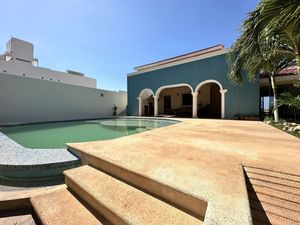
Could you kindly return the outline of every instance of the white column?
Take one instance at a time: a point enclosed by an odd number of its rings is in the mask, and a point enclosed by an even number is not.
[[[223,90],[220,90],[221,96],[221,118],[224,119],[225,117],[225,93],[229,90],[225,89],[221,89]]]
[[[158,115],[158,96],[155,95],[153,96],[154,100],[154,116],[157,117]]]
[[[192,92],[193,99],[192,106],[192,116],[193,118],[197,118],[197,100],[198,92]]]
[[[142,116],[142,98],[140,97],[137,98],[139,102],[139,116]]]

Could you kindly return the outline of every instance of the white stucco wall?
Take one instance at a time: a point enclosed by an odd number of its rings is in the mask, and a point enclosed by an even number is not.
[[[127,98],[127,92],[123,91],[118,92],[77,86],[31,78],[21,76],[17,76],[0,73],[0,124],[30,123],[35,122],[58,121],[109,117],[113,115],[113,109],[114,105],[118,106],[118,114],[122,115],[126,114]]]
[[[79,76],[62,72],[56,71],[41,67],[36,67],[31,64],[32,63],[23,62],[18,60],[12,61],[5,61],[0,59],[0,73],[10,74],[25,77],[27,77],[55,82],[68,84],[86,87],[95,88],[96,88],[96,79],[91,78],[87,77]]]
[[[19,39],[13,37],[6,43],[6,51],[4,55],[0,55],[0,73],[10,74],[14,75],[27,77],[55,82],[68,84],[92,88],[96,88],[96,79],[91,78],[68,73],[66,72],[62,72],[32,65],[37,63],[37,59],[34,59],[34,47],[32,43]]]
[[[32,43],[22,40],[16,38],[12,38],[7,42],[6,47],[6,51],[11,54],[12,54],[14,58],[16,58],[24,60],[30,62],[32,62],[34,58],[34,47]]]

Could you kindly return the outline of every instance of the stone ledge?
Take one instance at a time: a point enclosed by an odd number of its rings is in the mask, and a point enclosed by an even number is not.
[[[79,159],[67,150],[65,149],[33,149],[25,148],[17,143],[13,140],[4,134],[0,132],[0,176],[8,178],[36,178],[54,176],[62,175],[63,170],[74,167],[79,165]]]

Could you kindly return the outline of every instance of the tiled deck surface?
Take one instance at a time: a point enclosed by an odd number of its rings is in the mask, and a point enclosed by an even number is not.
[[[70,144],[70,148],[84,152],[148,178],[155,180],[163,184],[190,195],[208,202],[208,206],[205,217],[205,224],[252,224],[252,219],[242,165],[252,166],[292,174],[300,174],[300,140],[277,129],[260,122],[217,120],[206,120],[182,119],[182,123],[112,140]]]
[[[21,167],[32,168],[36,166],[43,166],[48,168],[52,166],[54,167],[60,164],[65,163],[78,163],[78,159],[68,151],[65,149],[31,149],[25,148],[14,141],[7,136],[0,132],[0,168],[8,168],[8,167],[21,169]],[[0,174],[3,175],[2,172]]]

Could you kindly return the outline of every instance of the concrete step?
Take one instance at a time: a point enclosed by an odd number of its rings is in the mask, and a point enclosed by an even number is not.
[[[143,169],[145,159],[149,158],[155,161],[160,159],[159,156],[144,155],[146,156],[140,160],[134,160],[132,164],[124,160],[115,160],[112,158],[106,156],[99,151],[95,154],[76,148],[68,146],[68,150],[72,152],[75,155],[81,158],[82,164],[90,165],[115,177],[141,189],[170,203],[182,209],[200,219],[204,220],[207,207],[207,202],[188,193],[182,190],[182,188],[177,185],[172,184],[172,186],[166,183],[163,178],[161,179],[154,178],[150,168],[147,167]],[[137,152],[131,153],[130,151],[129,156],[132,156]],[[174,162],[173,157],[169,161]],[[177,160],[175,155],[175,162]]]
[[[164,224],[181,225],[203,224],[202,221],[165,202],[160,200],[117,179],[89,166],[83,166],[81,167],[65,171],[65,179],[67,186],[109,221],[114,224],[150,225]]]
[[[89,225],[96,225],[109,224],[100,217],[93,214],[90,210],[86,208],[84,204],[73,195],[66,189],[62,189],[48,194],[34,197],[30,199],[35,212],[37,216],[43,225],[76,225],[80,224]]]
[[[39,225],[39,224],[34,215],[32,211],[32,210],[27,209],[29,210],[22,210],[8,211],[4,211],[4,212],[0,210],[0,225]]]

